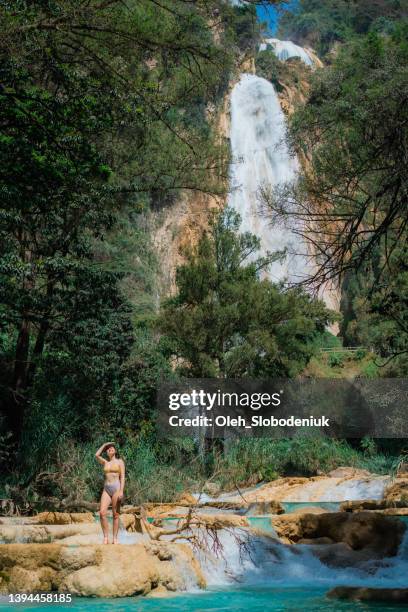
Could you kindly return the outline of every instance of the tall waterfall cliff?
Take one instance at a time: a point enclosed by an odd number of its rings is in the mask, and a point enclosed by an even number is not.
[[[267,80],[256,75],[244,73],[232,90],[230,101],[230,135],[232,159],[230,173],[230,192],[228,203],[240,214],[242,221],[241,229],[257,235],[261,243],[260,256],[270,252],[285,251],[285,258],[271,264],[267,275],[272,282],[297,283],[312,275],[315,264],[313,254],[290,222],[284,225],[265,215],[262,204],[261,191],[273,192],[297,180],[298,160],[290,153],[286,139],[286,117],[282,109],[282,102],[273,84]],[[305,49],[289,41],[280,41],[276,39],[267,39],[260,46],[261,50],[269,47],[282,62],[290,58],[297,58],[312,69],[322,64],[311,50]],[[321,296],[330,308],[339,310],[339,293],[336,287],[325,287]],[[337,323],[332,329],[333,333],[338,333]]]
[[[231,168],[231,191],[228,202],[242,217],[242,230],[251,232],[260,238],[262,256],[269,252],[286,251],[284,260],[272,264],[268,274],[271,281],[299,282],[310,273],[312,264],[308,255],[306,245],[293,230],[290,226],[275,225],[262,214],[260,194],[263,189],[270,191],[294,182],[298,168],[298,160],[290,154],[286,140],[286,121],[277,92],[270,82],[255,75],[243,74],[231,92],[231,123],[230,130],[232,161]],[[269,46],[282,62],[291,57],[296,57],[309,66],[313,66],[313,60],[306,50],[289,41],[280,41],[276,39],[267,39],[260,46],[261,51]]]
[[[309,265],[305,245],[299,243],[299,239],[289,228],[272,226],[262,213],[259,196],[262,188],[270,189],[295,180],[298,163],[290,154],[285,139],[286,122],[277,94],[272,84],[266,80],[255,75],[243,74],[231,93],[231,125],[230,132],[232,156],[231,173],[231,192],[228,203],[242,216],[242,229],[258,236],[261,241],[261,253],[288,250],[284,261],[272,264],[268,276],[273,281],[280,281],[286,278],[292,283],[303,279],[307,274]]]

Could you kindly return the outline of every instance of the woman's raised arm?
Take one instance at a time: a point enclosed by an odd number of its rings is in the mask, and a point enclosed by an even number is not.
[[[112,443],[105,443],[96,451],[95,456],[95,457],[99,463],[103,464],[102,465],[106,463],[106,461],[101,455],[105,448],[111,444]]]

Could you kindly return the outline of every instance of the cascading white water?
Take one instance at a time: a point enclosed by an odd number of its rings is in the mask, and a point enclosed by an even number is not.
[[[309,482],[290,492],[285,497],[285,501],[290,502],[338,502],[370,499],[379,500],[383,498],[385,487],[389,484],[390,478],[387,476],[379,476],[381,477],[343,479],[339,478],[326,478],[323,483],[319,480]]]
[[[296,545],[288,546],[270,537],[252,536],[248,542],[247,551],[242,550],[231,532],[223,532],[220,538],[224,549],[223,558],[200,560],[208,585],[214,587],[238,582],[248,585],[262,585],[287,587],[318,586],[330,587],[341,585],[389,588],[406,587],[408,571],[408,530],[407,528],[397,556],[385,559],[369,561],[358,567],[329,567],[320,561],[313,553],[314,547],[306,545]]]
[[[262,187],[268,190],[295,181],[298,165],[297,160],[290,155],[285,139],[286,128],[284,115],[273,85],[265,79],[249,74],[243,74],[231,93],[231,129],[230,133],[232,154],[230,206],[240,214],[242,220],[241,231],[247,231],[258,236],[261,242],[261,255],[265,255],[266,251],[273,252],[287,250],[287,256],[283,262],[273,262],[268,277],[273,281],[287,280],[292,283],[302,281],[310,270],[305,244],[287,227],[272,227],[260,212],[259,194]]]
[[[271,47],[276,56],[282,61],[284,61],[290,58],[295,57],[299,58],[306,64],[310,66],[314,64],[313,60],[307,51],[302,47],[290,41],[284,41],[274,38],[267,38],[264,42],[260,44],[259,49],[261,51],[265,50],[269,47]]]

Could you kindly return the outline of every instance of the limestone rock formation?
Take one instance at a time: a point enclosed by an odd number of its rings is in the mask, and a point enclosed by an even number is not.
[[[296,508],[290,513],[291,515],[302,514],[326,514],[327,510],[324,508],[317,506],[305,506],[307,507]]]
[[[402,521],[376,513],[366,511],[352,514],[342,512],[318,514],[290,514],[272,518],[272,523],[279,537],[286,543],[308,543],[312,540],[326,538],[325,542],[342,543],[354,550],[361,550],[365,549],[369,551],[371,558],[381,558],[396,555],[406,528]]]
[[[184,590],[191,584],[203,588],[205,583],[200,567],[188,545],[184,544],[157,543],[153,545],[147,544],[105,546],[101,545],[89,545],[72,548],[59,544],[5,544],[0,547],[0,593],[46,591],[67,591],[77,596],[120,597],[149,593],[154,589],[164,587],[167,591]]]
[[[408,501],[387,499],[381,500],[369,500],[349,501],[343,502],[340,506],[340,510],[343,512],[358,512],[366,510],[380,512],[387,515],[402,515],[400,516],[408,515]]]
[[[100,541],[100,525],[95,522],[93,523],[83,523],[46,525],[16,524],[6,524],[0,526],[0,539],[6,543],[24,542],[27,543],[46,543],[61,540],[75,536],[89,536],[98,535]]]
[[[408,603],[408,589],[402,588],[373,588],[361,587],[339,586],[329,591],[327,595],[332,598],[352,600],[353,601],[377,601],[394,603]]]
[[[256,516],[256,515],[277,514],[284,514],[284,509],[281,503],[275,500],[271,500],[266,502],[260,502],[249,504],[247,509],[246,514]]]
[[[91,523],[95,521],[94,515],[90,512],[82,513],[49,512],[43,512],[36,515],[30,519],[30,522],[34,524],[60,525],[64,525],[74,523]]]
[[[387,487],[384,494],[384,498],[388,501],[404,501],[408,504],[408,475],[404,474],[401,474]]]
[[[297,502],[342,501],[346,499],[356,499],[370,497],[382,497],[384,487],[389,483],[389,477],[372,474],[352,468],[341,468],[340,475],[315,476],[310,478],[302,477],[284,477],[265,484],[251,491],[245,493],[245,499],[246,503],[276,501]],[[227,501],[233,502],[241,500],[238,496],[230,496]]]
[[[368,470],[362,469],[346,466],[341,466],[332,471],[327,474],[328,477],[341,478],[366,478],[372,476],[372,475]]]

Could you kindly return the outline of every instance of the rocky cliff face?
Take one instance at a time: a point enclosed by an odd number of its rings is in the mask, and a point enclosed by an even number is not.
[[[175,273],[178,266],[183,263],[185,250],[196,245],[201,235],[208,227],[209,214],[211,210],[223,208],[226,204],[228,187],[227,179],[224,179],[225,195],[215,196],[204,193],[183,191],[175,204],[156,216],[156,229],[153,234],[153,241],[159,262],[160,273],[158,283],[160,299],[175,292]],[[297,59],[282,63],[279,80],[276,86],[279,92],[279,101],[286,116],[292,114],[296,106],[306,100],[309,84],[310,68]],[[230,93],[242,73],[256,74],[257,70],[254,57],[245,57],[230,83],[221,105],[217,108],[209,106],[207,112],[210,121],[214,126],[220,140],[230,140]],[[340,296],[336,287],[326,287],[324,291],[324,299],[329,307],[339,311]],[[311,48],[306,50],[317,68],[322,67],[322,63]],[[307,166],[307,158],[300,158],[300,164]],[[335,334],[339,331],[336,323],[332,330]]]
[[[220,195],[213,195],[203,192],[193,192],[184,190],[180,195],[175,204],[157,214],[155,220],[156,228],[153,233],[153,242],[159,261],[160,272],[159,276],[160,298],[173,294],[176,290],[175,281],[175,275],[177,267],[182,264],[185,258],[184,254],[186,250],[196,245],[201,235],[208,227],[209,212],[220,209],[225,205],[226,196]],[[223,101],[219,108],[209,105],[207,111],[211,123],[216,126],[217,137],[222,141],[228,138],[229,132],[229,119],[228,112],[229,90],[224,97]]]

